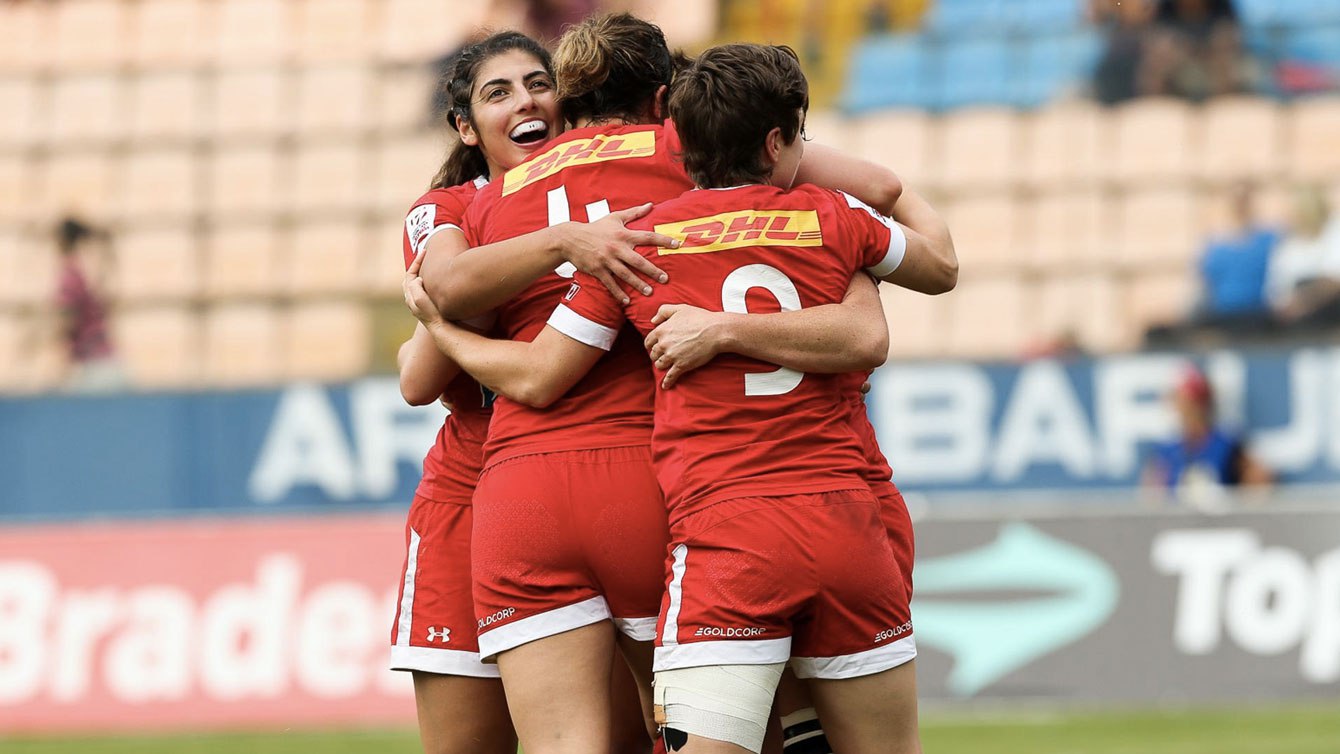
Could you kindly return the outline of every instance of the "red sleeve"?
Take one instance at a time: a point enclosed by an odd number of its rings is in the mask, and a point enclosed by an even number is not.
[[[860,254],[859,264],[877,278],[883,278],[892,273],[901,263],[905,252],[906,238],[902,230],[895,221],[883,215],[859,199],[837,190],[835,203],[844,228],[849,237],[856,242],[856,248]]]
[[[464,217],[474,192],[461,190],[435,190],[429,192],[419,199],[406,216],[403,238],[403,250],[406,269],[412,263],[415,256],[423,250],[431,236],[446,228],[461,229]]]
[[[574,275],[573,282],[560,304],[551,316],[547,324],[571,338],[587,345],[608,351],[612,346],[626,317],[622,304],[613,297],[599,280],[585,273],[578,272]]]

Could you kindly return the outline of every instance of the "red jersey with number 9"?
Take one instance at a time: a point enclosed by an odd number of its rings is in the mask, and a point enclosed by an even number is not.
[[[841,302],[854,274],[867,267],[880,278],[896,267],[903,254],[903,234],[891,232],[892,222],[847,194],[807,185],[786,191],[763,184],[726,189],[696,191],[660,205],[636,227],[649,226],[684,243],[677,249],[639,249],[669,275],[669,284],[656,286],[652,297],[634,296],[627,307],[620,305],[595,279],[579,274],[575,293],[555,313],[549,324],[573,338],[596,345],[589,333],[617,327],[628,318],[643,334],[652,331],[651,319],[662,304],[686,304],[714,311],[766,313]],[[684,376],[668,391],[656,386],[656,422],[652,446],[659,480],[667,495],[672,524],[716,502],[737,497],[794,495],[866,488],[864,450],[852,430],[848,375],[806,374],[734,354],[724,354]]]
[[[567,221],[595,221],[614,211],[677,197],[693,186],[675,156],[680,144],[671,126],[641,125],[573,129],[550,141],[546,148],[484,188],[466,213],[464,229],[471,247],[495,243]],[[488,464],[525,454],[649,444],[652,422],[653,392],[650,362],[635,331],[628,327],[594,368],[563,397],[542,411],[498,396],[485,450]],[[513,340],[532,341],[572,285],[573,267],[566,263],[532,284],[497,310],[496,335]]]
[[[492,396],[467,374],[461,372],[447,387],[444,396],[452,410],[423,462],[423,473],[418,490],[419,495],[438,502],[469,503],[482,468],[482,448],[490,423]],[[418,199],[407,214],[402,239],[402,248],[406,269],[434,234],[449,228],[460,229],[465,212],[487,180],[481,177],[474,181],[448,188],[431,190]]]

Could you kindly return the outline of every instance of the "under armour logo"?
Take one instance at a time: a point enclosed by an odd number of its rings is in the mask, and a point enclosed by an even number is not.
[[[450,643],[450,628],[438,628],[430,626],[427,630],[428,635],[427,640],[429,643],[440,640],[444,643]]]

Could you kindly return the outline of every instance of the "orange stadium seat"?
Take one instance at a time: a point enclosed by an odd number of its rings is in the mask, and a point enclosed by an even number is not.
[[[952,293],[948,296],[930,296],[885,284],[880,287],[881,298],[890,332],[890,359],[941,356],[946,354],[946,332],[952,312]]]
[[[807,113],[804,126],[807,137],[818,143],[838,149],[850,149],[853,128],[850,121],[838,113],[822,110],[812,110]]]
[[[54,33],[54,3],[40,2],[0,2],[0,72],[26,74],[48,67],[51,59],[52,46],[50,42]]]
[[[282,286],[280,255],[287,250],[280,244],[280,235],[274,227],[266,224],[243,224],[232,222],[216,226],[204,235],[204,295],[214,299],[274,295],[279,293]]]
[[[377,27],[380,31],[379,56],[384,59],[398,61],[423,61],[438,57],[458,47],[485,19],[490,4],[473,2],[454,4],[450,13],[443,12],[442,4],[436,0],[386,0],[379,5],[380,17]]]
[[[33,162],[16,153],[0,153],[0,223],[15,223],[30,219],[34,209],[33,196]]]
[[[371,323],[365,306],[361,302],[331,301],[299,305],[292,309],[284,324],[284,376],[289,379],[339,380],[352,378],[367,372],[371,351]]]
[[[939,165],[933,163],[931,158],[932,120],[926,113],[918,111],[884,111],[863,117],[852,122],[850,130],[857,154],[892,169],[912,187],[921,190],[933,188],[940,176]]]
[[[379,129],[393,132],[421,128],[428,122],[430,97],[437,83],[434,73],[425,65],[411,65],[382,70],[378,73],[376,83],[376,106],[373,113]]]
[[[295,154],[291,189],[286,192],[286,201],[293,210],[304,214],[319,213],[325,215],[340,214],[359,208],[369,170],[367,155],[360,147],[343,141],[324,144],[302,143]]]
[[[1105,112],[1092,103],[1075,101],[1063,103],[1041,110],[1026,120],[1024,126],[1024,162],[1022,173],[1026,182],[1035,187],[1045,189],[1060,187],[1090,187],[1101,178],[1109,157],[1109,119]]]
[[[51,41],[54,46],[54,65],[63,70],[109,69],[126,62],[129,47],[126,43],[129,30],[129,3],[119,0],[62,0],[55,5],[54,34]]]
[[[380,216],[367,232],[367,238],[363,246],[362,277],[364,293],[374,296],[400,296],[404,271],[403,248],[404,215],[395,211]]]
[[[209,36],[215,41],[217,61],[225,66],[256,66],[288,59],[295,34],[292,4],[286,0],[229,0],[217,5],[213,31]]]
[[[6,113],[6,117],[0,119],[0,148],[22,148],[42,140],[40,133],[41,124],[39,118],[39,96],[42,92],[34,78],[16,76],[0,79],[0,112]]]
[[[1194,194],[1189,189],[1164,187],[1129,192],[1119,200],[1117,211],[1116,255],[1113,262],[1120,267],[1138,269],[1181,269],[1190,266],[1203,240],[1198,236],[1199,205]]]
[[[197,211],[199,203],[200,165],[192,151],[185,149],[156,149],[131,153],[126,156],[117,191],[121,200],[120,210],[124,216],[157,220],[188,215]]]
[[[297,42],[297,54],[300,60],[321,62],[340,61],[361,61],[366,58],[370,45],[368,30],[373,26],[375,4],[364,0],[299,0],[293,3],[296,16]],[[444,7],[437,11],[447,16],[455,12],[455,7],[449,12]]]
[[[214,29],[212,14],[219,3],[204,3],[197,0],[139,0],[134,6],[134,13],[131,22],[130,53],[134,64],[141,68],[165,68],[191,66],[204,63],[207,53],[206,34]]]
[[[287,173],[284,161],[274,146],[269,144],[221,146],[208,159],[207,206],[211,214],[219,216],[273,212],[280,203],[283,178]]]
[[[54,219],[57,213],[69,212],[87,215],[96,220],[106,219],[115,199],[119,195],[120,181],[113,181],[112,160],[104,150],[62,150],[37,163],[38,183],[37,211],[44,217]]]
[[[1302,101],[1293,105],[1289,120],[1288,146],[1289,150],[1289,172],[1294,179],[1333,180],[1340,174],[1340,95],[1315,99]]]
[[[1201,237],[1231,232],[1234,228],[1233,212],[1231,198],[1234,186],[1227,186],[1202,192],[1200,196],[1200,209],[1198,231]],[[1259,221],[1279,228],[1289,224],[1292,198],[1290,186],[1278,182],[1255,184],[1255,211]]]
[[[1113,241],[1114,226],[1110,206],[1100,191],[1078,187],[1071,190],[1060,190],[1036,196],[1027,205],[1024,223],[1026,230],[1025,252],[1031,264],[1044,273],[1048,273],[1095,268],[1110,256],[1109,248]]]
[[[226,303],[209,309],[204,315],[203,328],[203,364],[202,383],[219,386],[233,386],[271,384],[282,380],[284,357],[280,329],[283,321],[273,305],[256,303]]]
[[[189,72],[162,72],[137,76],[130,80],[129,132],[132,139],[137,141],[184,140],[193,138],[199,133],[201,125],[202,95],[196,74]]]
[[[292,126],[291,97],[287,91],[287,77],[279,71],[274,69],[228,71],[220,72],[214,81],[207,121],[213,134],[220,137],[231,137],[260,135],[271,136],[289,132]]]
[[[281,273],[286,282],[287,292],[299,296],[332,293],[351,293],[361,288],[363,271],[361,267],[364,234],[358,221],[332,218],[327,220],[301,224],[294,229],[291,239],[281,258]]]
[[[957,254],[963,266],[993,270],[1019,269],[1028,262],[1020,243],[1021,234],[1022,207],[1008,194],[992,194],[961,199],[944,205],[944,217],[951,230]]]
[[[1200,295],[1199,284],[1192,269],[1178,271],[1152,272],[1139,275],[1131,280],[1126,294],[1127,306],[1135,333],[1141,334],[1151,326],[1175,323],[1185,319],[1193,309]]]
[[[1027,292],[1019,277],[1004,275],[992,278],[974,275],[965,277],[958,289],[945,298],[953,301],[953,311],[948,330],[948,340],[952,355],[967,357],[1010,358],[1017,357],[1023,350],[1027,337],[1024,325]]]
[[[334,132],[355,132],[367,127],[371,114],[371,78],[366,68],[346,66],[335,68],[316,68],[303,70],[298,77],[297,86],[298,90],[296,115],[298,132],[306,135]]]
[[[442,163],[446,153],[448,141],[444,134],[434,133],[383,141],[376,153],[375,175],[372,184],[372,204],[379,210],[392,210],[407,212],[414,200],[427,191],[428,185]]]
[[[1279,174],[1283,149],[1282,121],[1278,106],[1271,100],[1253,97],[1226,97],[1212,100],[1205,105],[1201,147],[1197,156],[1197,174],[1204,179],[1217,182],[1246,178],[1268,178]]]
[[[66,359],[59,339],[58,320],[54,310],[43,309],[28,311],[0,311],[0,390],[7,392],[31,392],[51,390],[56,387],[66,371]]]
[[[1017,157],[1022,146],[1018,115],[1012,110],[1004,108],[974,108],[959,111],[942,118],[937,129],[940,139],[936,151],[936,164],[940,166],[943,174],[942,187],[952,192],[998,190],[1019,182],[1019,167]]]
[[[135,306],[119,310],[112,319],[113,341],[133,386],[144,388],[181,388],[193,386],[199,382],[203,347],[201,321],[189,308],[177,306]]]
[[[1133,101],[1116,109],[1115,114],[1113,149],[1108,162],[1111,178],[1123,183],[1146,185],[1151,181],[1180,181],[1190,176],[1195,132],[1191,106],[1179,100],[1150,98]]]
[[[124,90],[120,80],[112,75],[90,74],[59,78],[51,86],[49,111],[42,134],[45,139],[62,149],[73,143],[104,143],[124,136],[125,122]]]
[[[55,247],[54,238],[12,229],[0,229],[0,304],[25,306],[46,305],[54,301],[58,283],[59,260]]]
[[[119,301],[178,300],[196,296],[200,289],[200,254],[198,237],[191,227],[184,225],[154,226],[144,229],[133,229],[120,233],[116,239],[116,263],[114,267],[114,290]]]
[[[1037,343],[1069,333],[1074,335],[1081,347],[1089,351],[1105,352],[1128,349],[1134,345],[1134,329],[1122,301],[1124,289],[1116,277],[1107,273],[1088,273],[1050,276],[1042,280],[1034,290],[1030,333],[1032,342]]]

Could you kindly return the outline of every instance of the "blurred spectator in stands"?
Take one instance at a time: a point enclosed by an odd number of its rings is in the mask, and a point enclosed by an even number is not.
[[[1258,328],[1269,319],[1264,293],[1266,273],[1270,257],[1279,239],[1278,232],[1258,222],[1255,205],[1255,186],[1247,181],[1235,186],[1230,193],[1234,226],[1229,233],[1209,240],[1200,258],[1199,269],[1203,285],[1203,296],[1198,310],[1193,319],[1198,323],[1226,327]]]
[[[1331,216],[1326,197],[1318,186],[1309,185],[1295,188],[1289,232],[1271,257],[1266,277],[1266,294],[1272,310],[1282,323],[1301,327],[1314,326],[1319,327],[1340,324],[1340,216]]]
[[[1217,423],[1213,389],[1206,376],[1193,366],[1188,365],[1167,397],[1177,417],[1178,431],[1174,439],[1156,446],[1146,461],[1141,478],[1143,486],[1150,492],[1169,495],[1182,502],[1200,507],[1213,505],[1223,500],[1228,488],[1242,485],[1260,486],[1272,483],[1273,473],[1251,455],[1240,437]]]
[[[81,392],[101,392],[115,390],[126,386],[124,374],[114,354],[107,327],[107,299],[104,284],[110,263],[110,235],[104,230],[95,228],[74,217],[66,217],[56,226],[56,239],[61,261],[56,303],[60,312],[63,344],[67,353],[69,369],[67,388]]]
[[[1229,0],[1160,0],[1142,74],[1144,95],[1174,96],[1197,101],[1220,95],[1249,91],[1262,74],[1244,50],[1236,12]]]
[[[1114,0],[1091,0],[1090,15],[1095,24],[1103,28],[1106,39],[1104,50],[1094,72],[1094,97],[1104,104],[1111,105],[1132,99],[1142,94],[1141,75],[1147,55],[1146,50],[1155,12],[1153,0],[1127,0],[1121,3]]]

